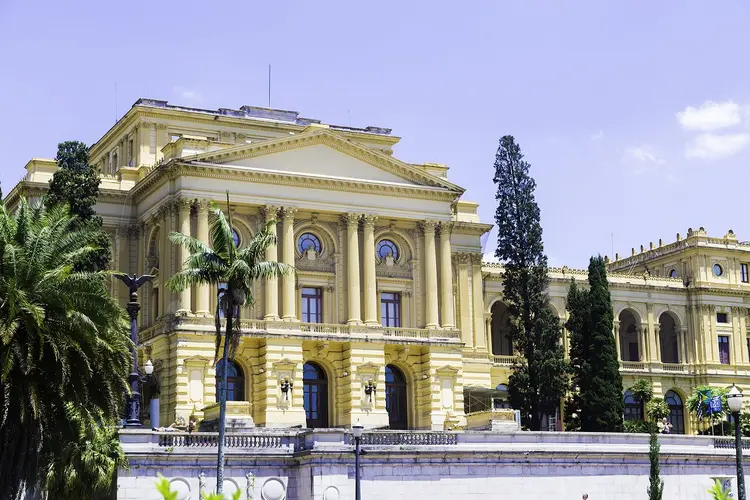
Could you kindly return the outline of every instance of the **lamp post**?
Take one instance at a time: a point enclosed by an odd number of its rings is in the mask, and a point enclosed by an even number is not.
[[[727,400],[729,408],[732,413],[735,425],[735,439],[736,461],[736,469],[738,496],[739,500],[745,500],[745,486],[743,466],[743,457],[742,440],[740,424],[740,414],[742,407],[743,394],[733,385],[730,391],[727,395]]]
[[[136,347],[138,342],[137,333],[137,319],[140,308],[137,291],[143,284],[153,279],[153,275],[143,275],[137,278],[123,273],[116,273],[113,275],[123,282],[129,289],[129,301],[127,305],[127,311],[131,320],[131,352],[133,360],[132,371],[128,377],[128,380],[131,386],[131,392],[127,398],[126,409],[126,427],[139,427],[142,425],[140,421],[140,396],[139,387],[140,377],[138,371],[137,351]],[[151,369],[153,372],[153,365]]]
[[[358,420],[356,424],[352,426],[352,431],[355,441],[355,500],[361,500],[360,471],[360,442],[364,428]]]

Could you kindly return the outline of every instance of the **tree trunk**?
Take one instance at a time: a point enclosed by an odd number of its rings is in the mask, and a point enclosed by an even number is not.
[[[234,308],[231,291],[228,295],[230,299],[227,306],[225,331],[222,361],[223,372],[222,373],[222,386],[219,392],[219,404],[220,408],[219,417],[219,436],[218,449],[217,472],[217,493],[223,493],[223,485],[225,448],[226,404],[227,393],[229,338],[232,328]]]

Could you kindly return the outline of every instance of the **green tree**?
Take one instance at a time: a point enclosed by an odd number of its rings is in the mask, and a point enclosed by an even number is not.
[[[590,258],[588,273],[589,290],[582,290],[572,281],[567,300],[569,315],[566,327],[570,333],[570,359],[573,389],[568,399],[567,414],[572,429],[590,432],[621,432],[623,428],[622,418],[624,407],[622,392],[622,378],[620,373],[615,340],[612,334],[613,324],[613,314],[604,261],[600,256]]]
[[[651,432],[650,437],[649,457],[650,463],[650,470],[649,485],[647,492],[649,500],[661,500],[663,494],[664,482],[660,477],[660,460],[659,455],[660,449],[660,445],[658,441],[658,433],[654,432]]]
[[[222,366],[226,366],[229,358],[233,356],[240,338],[240,306],[253,303],[252,285],[255,280],[280,276],[293,272],[293,268],[284,264],[264,260],[266,249],[277,241],[273,229],[276,222],[272,220],[242,248],[238,249],[234,242],[231,217],[227,218],[219,207],[212,203],[210,218],[210,231],[211,245],[185,234],[174,232],[170,234],[171,241],[187,248],[190,254],[184,264],[184,268],[168,280],[168,287],[174,291],[181,291],[194,284],[209,284],[217,288],[216,329],[216,348],[215,363],[218,358],[223,343]],[[217,470],[217,492],[222,493],[224,458],[224,439],[226,414],[227,370],[222,370],[222,380],[219,385],[219,444]],[[226,319],[223,336],[222,331],[220,309]]]
[[[76,262],[76,267],[82,270],[97,271],[107,269],[111,258],[110,245],[110,238],[102,229],[102,218],[96,214],[95,207],[99,193],[100,178],[98,171],[89,165],[89,155],[87,146],[83,143],[76,141],[67,141],[59,144],[57,154],[55,158],[58,168],[50,181],[50,187],[44,202],[51,207],[67,204],[71,214],[76,217],[70,220],[72,224],[89,226],[95,233],[96,237],[94,244],[97,250]]]
[[[130,343],[125,314],[108,292],[109,276],[107,272],[77,271],[73,265],[96,251],[96,233],[87,226],[74,224],[66,206],[29,208],[25,200],[21,200],[18,210],[11,216],[0,206],[0,394],[0,499],[19,499],[23,488],[44,487],[45,472],[65,461],[62,450],[79,439],[80,422],[92,425],[117,419],[128,387],[127,379]]]
[[[500,139],[495,161],[494,181],[497,186],[496,199],[498,203],[495,218],[498,228],[496,256],[504,263],[504,298],[511,317],[510,334],[514,345],[522,356],[513,368],[513,372],[509,378],[509,396],[511,404],[521,411],[523,423],[532,430],[540,430],[543,415],[554,414],[566,392],[567,384],[567,365],[561,343],[561,324],[550,310],[546,290],[548,285],[547,262],[543,247],[539,208],[534,198],[535,182],[529,175],[530,164],[523,160],[523,154],[512,136],[505,136]]]

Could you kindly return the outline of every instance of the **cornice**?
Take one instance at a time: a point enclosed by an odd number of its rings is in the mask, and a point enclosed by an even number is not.
[[[454,233],[472,234],[476,235],[481,236],[488,232],[493,228],[492,224],[479,223],[467,222],[453,222],[452,231]]]

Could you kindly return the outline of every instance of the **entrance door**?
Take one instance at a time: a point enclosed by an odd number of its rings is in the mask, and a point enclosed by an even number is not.
[[[303,403],[306,414],[306,424],[308,428],[325,428],[329,426],[328,417],[328,383],[326,374],[322,367],[312,362],[304,363],[303,372]]]
[[[392,365],[387,365],[385,369],[386,393],[386,407],[389,417],[389,425],[390,429],[406,430],[408,426],[407,401],[407,391],[406,380],[402,372],[396,367]]]

